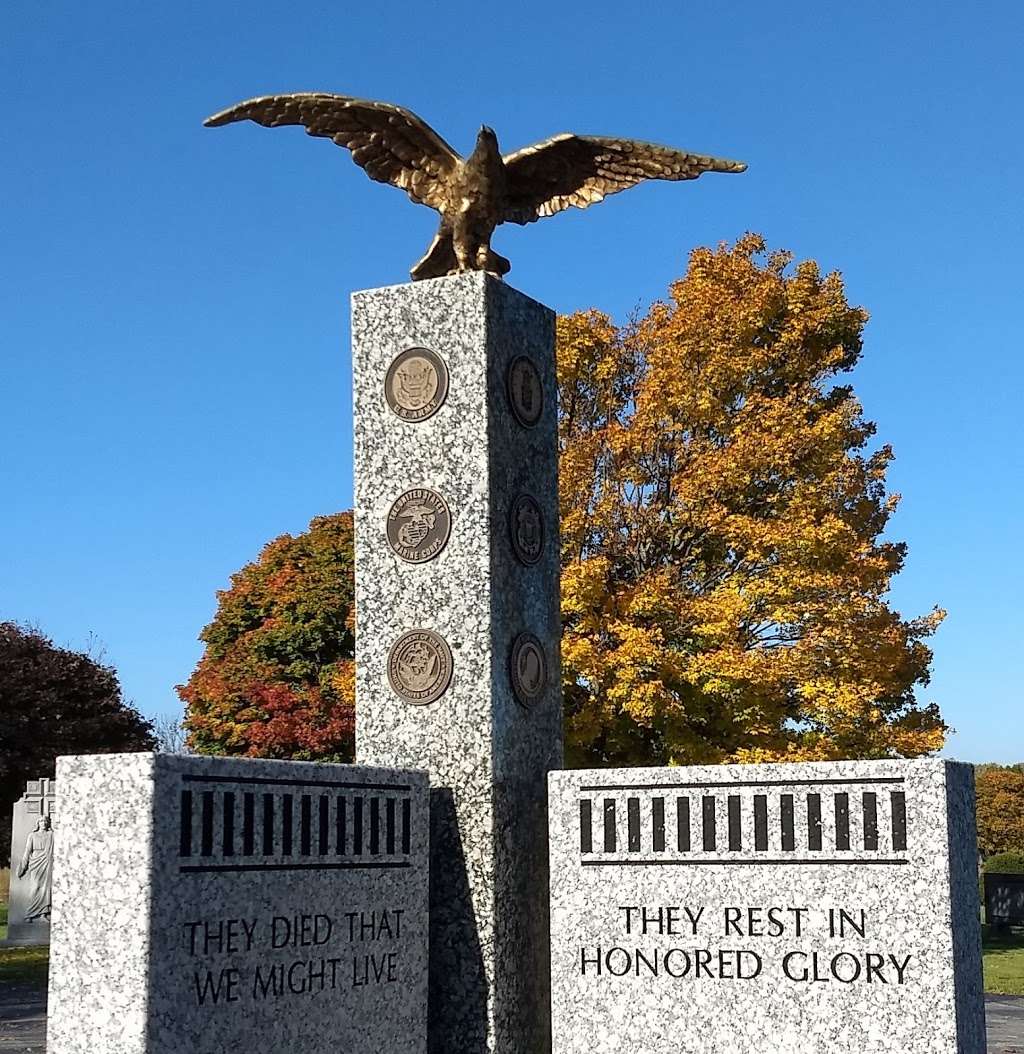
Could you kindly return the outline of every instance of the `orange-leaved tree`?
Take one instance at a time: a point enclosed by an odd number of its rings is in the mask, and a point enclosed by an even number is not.
[[[185,704],[190,747],[198,752],[301,759],[350,760],[354,750],[353,530],[351,513],[315,518],[307,531],[295,537],[285,534],[266,545],[257,559],[232,576],[230,589],[220,592],[216,617],[201,633],[206,650],[193,674],[177,691]]]
[[[766,253],[762,239],[749,234],[733,246],[694,251],[687,273],[645,317],[620,329],[596,310],[558,320],[564,694],[568,759],[575,764],[640,764],[921,755],[941,747],[946,728],[935,706],[917,704],[914,689],[927,683],[931,654],[924,641],[942,619],[940,610],[908,622],[886,604],[885,595],[904,558],[905,546],[881,538],[898,498],[884,490],[889,448],[868,449],[874,430],[848,387],[835,382],[858,361],[866,313],[847,303],[841,279],[782,253]],[[203,632],[207,652],[184,690],[192,743],[197,750],[305,757],[350,757],[352,701],[352,524],[349,512],[315,520],[308,535],[279,539],[224,592],[216,620]],[[345,735],[323,734],[337,722]]]
[[[561,399],[562,641],[568,755],[573,763],[679,763],[913,756],[940,748],[946,729],[936,707],[917,705],[914,687],[927,684],[931,654],[923,641],[943,618],[940,610],[906,622],[886,604],[885,593],[904,560],[905,546],[880,537],[899,498],[884,491],[890,448],[868,449],[874,430],[848,386],[835,383],[859,359],[866,312],[848,304],[841,278],[782,252],[766,253],[762,238],[749,234],[731,247],[694,250],[687,273],[646,316],[621,329],[595,310],[558,320],[558,367]]]

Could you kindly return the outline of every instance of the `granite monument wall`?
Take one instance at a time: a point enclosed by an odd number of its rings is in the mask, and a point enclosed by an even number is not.
[[[248,1050],[333,1054],[340,1050],[424,1054],[426,1041],[428,829],[427,779],[422,773],[355,766],[142,754],[58,758],[62,820],[56,855],[48,1021],[48,1054],[225,1054]]]
[[[985,1054],[972,767],[939,760],[919,760],[573,771],[550,776],[553,1054],[670,1054],[683,1050],[700,1054]]]

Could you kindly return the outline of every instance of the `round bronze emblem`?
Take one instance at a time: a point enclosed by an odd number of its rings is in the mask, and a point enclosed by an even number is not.
[[[517,699],[523,706],[530,708],[540,699],[546,687],[547,681],[547,667],[545,655],[541,643],[537,637],[525,631],[517,637],[513,645],[510,660],[510,670],[513,689]]]
[[[519,496],[513,504],[510,516],[511,537],[513,550],[520,561],[529,566],[537,563],[542,553],[544,541],[544,525],[540,506],[533,497],[524,494]]]
[[[448,372],[443,360],[434,352],[424,348],[415,347],[404,350],[395,357],[387,372],[385,382],[385,396],[392,411],[405,421],[416,422],[424,420],[433,415],[445,401],[448,390]]]
[[[395,642],[390,651],[388,661],[388,676],[392,689],[405,701],[418,705],[434,703],[447,689],[451,681],[453,666],[452,654],[446,641],[436,633],[422,629],[407,631]]]
[[[437,556],[447,543],[451,529],[451,516],[444,499],[434,491],[424,488],[415,488],[404,493],[395,501],[389,512],[386,525],[388,541],[393,551],[402,559],[411,563],[426,562]]]
[[[514,413],[521,424],[530,428],[538,423],[543,410],[543,392],[540,376],[532,360],[525,356],[517,356],[510,364],[507,375],[508,396]]]

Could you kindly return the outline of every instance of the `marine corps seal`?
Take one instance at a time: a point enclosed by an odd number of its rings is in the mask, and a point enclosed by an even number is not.
[[[386,522],[387,537],[390,547],[401,559],[411,563],[420,563],[428,561],[437,556],[447,543],[451,529],[451,518],[449,509],[443,498],[434,491],[424,488],[416,488],[403,493],[391,507]]]

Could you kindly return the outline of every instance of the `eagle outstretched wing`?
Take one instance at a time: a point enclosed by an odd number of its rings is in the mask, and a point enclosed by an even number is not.
[[[678,180],[695,179],[706,171],[741,172],[747,168],[745,163],[689,153],[654,144],[625,139],[582,136],[564,133],[504,156],[508,177],[508,203],[504,217],[505,221],[526,224],[571,207],[585,208],[610,194],[629,188],[649,179]]]
[[[413,201],[438,209],[445,203],[444,186],[461,158],[426,122],[408,110],[391,104],[326,93],[296,93],[260,97],[241,102],[206,119],[204,125],[213,127],[248,119],[267,127],[302,124],[309,135],[328,138],[351,151],[353,160],[374,180],[389,183],[407,192]]]

